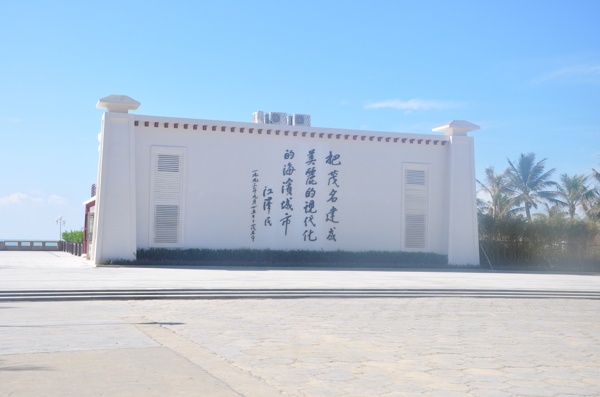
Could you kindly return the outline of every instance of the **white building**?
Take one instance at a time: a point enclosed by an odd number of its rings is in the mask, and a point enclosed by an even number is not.
[[[161,247],[174,248],[242,248],[269,249],[422,251],[447,254],[451,264],[479,264],[473,140],[467,133],[480,127],[465,121],[451,121],[432,130],[442,134],[409,134],[336,129],[284,124],[268,124],[147,116],[127,113],[138,108],[140,103],[126,96],[111,95],[98,101],[97,107],[107,109],[103,116],[95,207],[95,218],[90,256],[96,263],[104,259],[134,259],[137,248]]]

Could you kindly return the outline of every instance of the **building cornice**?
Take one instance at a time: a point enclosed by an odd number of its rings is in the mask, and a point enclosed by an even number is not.
[[[205,131],[248,134],[255,135],[295,137],[319,139],[329,139],[368,142],[394,143],[426,145],[437,146],[435,145],[445,146],[449,139],[442,135],[399,133],[315,127],[309,127],[282,125],[237,122],[213,120],[189,119],[139,115],[134,115],[134,127],[154,129],[154,128],[173,129],[193,131]]]

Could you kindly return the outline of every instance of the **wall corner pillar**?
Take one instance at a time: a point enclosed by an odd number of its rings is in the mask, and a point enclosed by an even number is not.
[[[448,263],[452,265],[479,265],[479,245],[478,234],[474,147],[474,137],[467,136],[467,132],[479,129],[479,126],[463,120],[454,120],[436,127],[431,131],[444,132],[448,137],[449,149],[447,168],[447,187],[446,202],[448,249]]]
[[[136,256],[137,245],[136,234],[136,189],[135,166],[135,139],[134,116],[128,113],[129,110],[135,110],[139,107],[140,103],[127,96],[112,95],[98,100],[97,108],[108,109],[103,115],[101,132],[99,136],[100,146],[96,199],[96,221],[94,225],[93,239],[92,258],[95,264],[107,259],[125,259],[134,260]]]

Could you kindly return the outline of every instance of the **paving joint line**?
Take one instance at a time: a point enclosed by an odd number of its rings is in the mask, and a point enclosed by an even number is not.
[[[282,397],[282,393],[271,385],[266,382],[266,380],[240,368],[228,360],[197,343],[192,341],[172,330],[144,316],[121,318],[130,324],[160,345],[171,350],[196,365],[211,376],[227,385],[233,391],[243,397],[259,396],[264,397]]]

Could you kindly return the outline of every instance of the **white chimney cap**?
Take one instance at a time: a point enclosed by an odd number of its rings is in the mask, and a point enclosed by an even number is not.
[[[452,120],[432,129],[432,131],[437,132],[443,132],[449,136],[454,135],[461,136],[459,135],[466,136],[467,132],[477,130],[481,127],[467,121],[461,120]]]
[[[99,100],[96,106],[97,108],[106,109],[110,112],[126,113],[130,110],[134,111],[139,107],[141,103],[135,100],[128,96],[122,95],[110,95]]]

